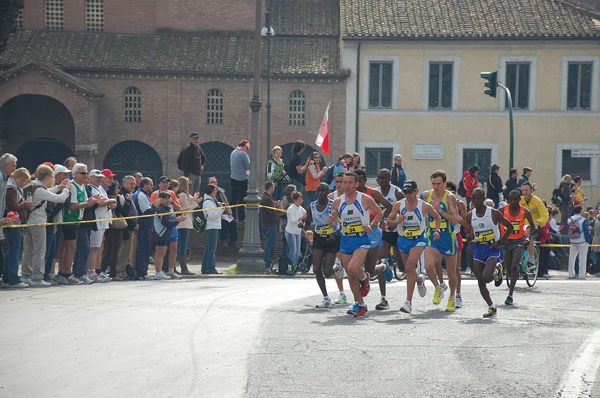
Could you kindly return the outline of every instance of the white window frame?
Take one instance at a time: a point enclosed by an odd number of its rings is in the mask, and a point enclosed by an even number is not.
[[[568,75],[568,66],[570,62],[592,62],[591,102],[590,106],[590,110],[568,110],[568,112],[596,112],[599,110],[598,105],[598,97],[599,83],[598,79],[600,60],[600,56],[584,55],[566,55],[561,57],[561,81],[560,104],[560,110],[567,111],[567,97]]]
[[[530,63],[529,88],[529,98],[528,109],[519,109],[519,112],[535,111],[537,107],[537,72],[538,56],[518,55],[513,56],[500,56],[499,75],[498,81],[505,85],[506,85],[506,77],[507,63]],[[506,103],[505,97],[503,89],[499,88],[497,91],[498,103],[498,110],[502,111],[505,109]],[[513,104],[515,99],[513,97]]]
[[[456,182],[458,183],[462,177],[464,171],[462,167],[463,163],[463,149],[491,149],[491,164],[498,163],[499,153],[499,142],[456,142],[456,152],[457,156],[456,161]]]
[[[361,88],[361,110],[368,111],[382,111],[382,112],[399,109],[399,91],[400,63],[400,55],[378,54],[365,54],[362,58],[362,62],[361,66],[363,73]],[[392,105],[390,109],[373,109],[369,108],[369,82],[370,64],[371,62],[384,63],[392,62]]]
[[[366,165],[366,148],[392,148],[392,163],[386,167],[391,170],[393,166],[393,156],[396,154],[402,154],[401,149],[401,143],[397,141],[385,141],[369,140],[365,141],[359,141],[359,151],[361,158],[361,162]]]
[[[569,143],[556,143],[555,162],[555,178],[554,180],[555,186],[558,186],[563,175],[562,166],[562,154],[563,150],[600,150],[600,144],[596,143],[574,142]],[[582,180],[582,186],[592,187],[598,186],[598,172],[599,158],[590,158],[590,176],[591,180]]]
[[[423,78],[422,80],[423,84],[422,91],[422,109],[431,112],[445,112],[458,110],[459,105],[460,87],[461,56],[443,55],[427,55],[423,57],[423,69],[422,74]],[[438,63],[453,63],[452,90],[451,110],[447,110],[429,109],[429,80],[430,64],[431,62]]]

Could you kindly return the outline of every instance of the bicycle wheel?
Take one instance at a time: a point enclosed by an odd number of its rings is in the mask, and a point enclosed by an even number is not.
[[[534,264],[530,265],[531,264],[526,264],[526,269],[525,278],[528,286],[533,287],[537,280],[539,264],[539,248],[535,245],[534,254],[535,259]]]

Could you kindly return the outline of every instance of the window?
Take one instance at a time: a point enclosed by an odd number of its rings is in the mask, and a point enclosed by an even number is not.
[[[129,87],[125,90],[124,97],[124,121],[128,122],[141,123],[141,92],[138,88],[134,87]]]
[[[430,62],[429,75],[429,109],[452,109],[452,91],[453,69],[453,63],[444,63]]]
[[[478,180],[480,185],[487,182],[489,176],[490,168],[492,163],[491,159],[492,151],[491,149],[467,148],[463,150],[463,171],[469,168],[474,165],[478,165],[481,169],[480,173],[478,175]]]
[[[592,63],[590,62],[583,63],[573,62],[569,62],[568,65],[567,90],[567,109],[580,110],[587,110],[591,109],[590,99],[591,101],[592,73]]]
[[[64,30],[64,13],[63,0],[45,0],[45,26],[46,30]]]
[[[581,176],[582,180],[590,180],[590,170],[591,158],[587,157],[572,157],[572,150],[562,150],[562,161],[561,166],[564,174],[569,174],[573,177],[577,176]]]
[[[289,107],[288,126],[306,126],[305,118],[306,120],[306,102],[305,95],[301,90],[296,90],[291,92],[289,96]]]
[[[530,63],[506,63],[506,85],[511,93],[513,104],[513,109],[529,109],[529,99]],[[506,98],[505,105],[505,109],[508,109],[508,101]]]
[[[15,27],[18,29],[23,29],[23,9],[19,9],[17,15],[15,23]]]
[[[212,89],[208,91],[206,99],[206,124],[223,124],[223,96],[220,90],[216,89]]]
[[[369,109],[392,109],[392,62],[369,62]]]
[[[86,0],[86,30],[89,31],[99,32],[104,31],[104,0]]]
[[[554,185],[558,186],[562,177],[566,174],[573,176],[582,176],[582,186],[592,186],[596,187],[598,184],[598,178],[599,162],[600,158],[596,157],[577,156],[574,151],[595,152],[600,151],[600,145],[596,142],[579,142],[577,143],[558,143],[556,144]]]
[[[379,170],[383,168],[390,168],[393,163],[393,148],[371,147],[367,147],[365,150],[365,157],[364,162],[368,176],[369,177],[376,177]]]

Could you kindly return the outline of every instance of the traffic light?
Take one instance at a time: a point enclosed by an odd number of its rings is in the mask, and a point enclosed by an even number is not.
[[[495,72],[481,72],[481,78],[487,80],[487,82],[483,85],[488,89],[484,90],[484,94],[488,95],[494,98],[496,97],[497,85],[497,71],[493,71]]]

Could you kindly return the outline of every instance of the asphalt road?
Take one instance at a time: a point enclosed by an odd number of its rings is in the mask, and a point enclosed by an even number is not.
[[[371,310],[365,318],[354,319],[344,313],[350,305],[335,306],[331,309],[314,309],[320,298],[314,278],[212,277],[177,281],[112,282],[101,285],[0,290],[0,397],[330,397],[563,397],[600,396],[600,322],[597,315],[600,302],[600,279],[539,281],[535,288],[527,288],[520,280],[515,296],[515,307],[503,306],[507,288],[491,288],[493,299],[500,305],[496,319],[482,319],[486,307],[473,280],[464,281],[464,307],[453,313],[444,313],[445,298],[439,307],[431,303],[433,291],[430,287],[426,298],[415,297],[411,316],[398,312],[406,291],[404,281],[389,284],[390,311],[374,311],[379,298],[376,286],[366,300]],[[328,288],[334,289],[334,281],[328,281]]]

